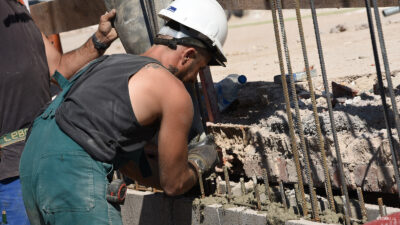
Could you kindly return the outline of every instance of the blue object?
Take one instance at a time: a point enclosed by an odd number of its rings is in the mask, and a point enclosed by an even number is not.
[[[223,111],[230,106],[232,102],[233,102],[237,99],[237,95],[239,90],[241,86],[247,82],[247,79],[245,75],[231,74],[219,82],[215,84],[214,85],[217,95],[218,105],[219,111]]]
[[[22,197],[21,186],[19,177],[13,177],[0,181],[0,212],[6,211],[8,225],[30,225],[26,212]],[[2,225],[2,221],[0,219],[0,224]]]

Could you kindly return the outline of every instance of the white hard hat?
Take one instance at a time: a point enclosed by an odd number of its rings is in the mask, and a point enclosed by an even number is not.
[[[176,34],[171,36],[178,39],[185,36],[198,39],[205,43],[210,50],[212,50],[214,57],[210,64],[211,65],[219,64],[225,66],[226,58],[223,52],[222,48],[227,36],[227,21],[225,12],[219,3],[215,0],[175,0],[166,8],[161,10],[158,15],[162,18],[168,21],[174,21],[181,25],[179,29],[173,28],[176,32],[171,32],[171,28],[162,28],[159,33],[162,34]]]

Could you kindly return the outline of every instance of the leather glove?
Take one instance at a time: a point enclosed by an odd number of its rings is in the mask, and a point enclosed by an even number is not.
[[[205,176],[206,176],[212,172],[219,161],[218,155],[216,150],[216,146],[214,140],[214,138],[210,135],[203,137],[199,142],[195,143],[191,142],[188,147],[189,151],[188,153],[188,157],[189,163],[191,163],[196,169],[196,170],[200,169],[204,175]]]

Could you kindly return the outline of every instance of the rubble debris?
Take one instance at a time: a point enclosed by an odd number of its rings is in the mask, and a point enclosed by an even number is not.
[[[348,30],[348,27],[346,25],[342,24],[339,24],[334,27],[330,29],[330,33],[339,33],[344,32]]]
[[[347,97],[351,97],[349,98],[355,97],[358,93],[359,91],[338,83],[332,81],[332,90],[333,96],[334,98]]]

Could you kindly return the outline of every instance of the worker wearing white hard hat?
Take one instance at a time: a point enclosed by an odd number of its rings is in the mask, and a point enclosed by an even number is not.
[[[55,76],[63,87],[63,91],[34,122],[21,159],[20,167],[22,191],[29,218],[37,224],[82,224],[91,225],[122,224],[120,205],[123,201],[126,188],[121,180],[110,180],[114,170],[118,170],[124,175],[144,185],[162,189],[166,195],[176,196],[185,193],[199,182],[198,170],[205,176],[213,171],[218,159],[215,143],[211,137],[199,138],[189,144],[188,136],[193,116],[193,104],[183,82],[195,82],[198,72],[209,64],[222,64],[227,61],[222,50],[227,31],[225,15],[220,5],[214,0],[177,0],[159,13],[167,21],[166,26],[160,30],[154,45],[141,55],[120,54],[100,57],[80,70],[71,80],[67,81],[59,74]],[[199,9],[212,12],[214,16],[201,18],[199,13],[194,13]]]

